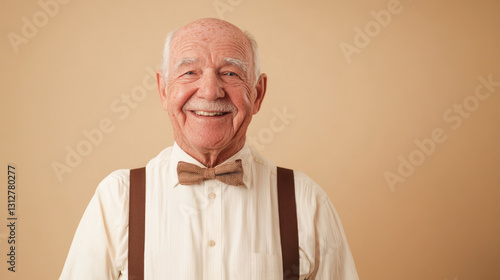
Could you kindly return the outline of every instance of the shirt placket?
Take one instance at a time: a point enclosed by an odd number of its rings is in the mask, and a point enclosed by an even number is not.
[[[206,246],[205,255],[206,264],[205,271],[206,279],[213,280],[218,279],[216,280],[222,279],[222,275],[221,271],[222,267],[222,255],[221,214],[221,205],[222,201],[221,196],[221,191],[222,187],[220,182],[215,180],[207,180],[205,183],[205,194],[208,201],[205,213],[206,217],[206,232],[204,241]]]

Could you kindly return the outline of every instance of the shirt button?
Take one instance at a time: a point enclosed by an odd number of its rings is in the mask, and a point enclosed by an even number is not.
[[[214,199],[216,196],[216,194],[214,193],[210,193],[208,197],[211,199]]]
[[[210,247],[214,247],[215,245],[215,241],[211,240],[210,240],[208,244],[209,244]]]

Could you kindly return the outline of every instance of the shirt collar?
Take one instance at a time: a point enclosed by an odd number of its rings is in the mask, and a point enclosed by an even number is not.
[[[179,185],[177,174],[177,165],[179,161],[183,161],[189,163],[205,168],[205,166],[201,163],[192,157],[179,147],[175,141],[172,149],[169,166],[170,166],[169,171],[169,177],[173,180],[169,180],[172,184],[173,188]],[[251,151],[248,145],[246,142],[242,149],[222,163],[238,159],[242,159],[243,173],[243,183],[246,188],[250,188],[253,170],[253,159]]]

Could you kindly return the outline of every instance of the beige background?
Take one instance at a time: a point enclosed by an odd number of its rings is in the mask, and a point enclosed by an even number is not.
[[[225,19],[254,34],[260,45],[262,70],[269,75],[269,89],[262,110],[254,119],[248,134],[261,152],[277,164],[304,171],[325,188],[341,217],[361,279],[387,280],[406,279],[500,279],[500,189],[500,86],[490,87],[495,92],[479,101],[473,96],[480,76],[500,82],[500,3],[496,1],[458,1],[402,0],[385,27],[375,24],[373,13],[398,3],[388,0],[360,1],[260,1],[238,0],[146,1],[89,1],[73,0],[65,4],[51,1],[52,15],[47,15],[37,1],[8,1],[2,5],[0,50],[1,60],[1,167],[5,175],[8,162],[17,165],[17,273],[7,272],[7,246],[7,178],[3,174],[0,195],[0,279],[56,279],[61,270],[78,222],[98,183],[114,169],[142,166],[173,141],[170,124],[160,102],[148,69],[157,69],[165,35],[170,30],[200,17],[219,17],[215,4],[226,3]],[[86,138],[82,132],[96,130],[103,119],[109,119],[114,129],[94,145],[87,155],[59,180],[52,165],[56,162],[66,165],[67,149],[84,149]],[[447,139],[427,155],[417,151],[415,141],[430,137],[435,128]],[[413,172],[401,170],[406,177],[391,188],[385,177],[386,172],[398,173],[401,157],[410,160],[419,164]],[[128,115],[124,115],[121,98],[137,94]],[[23,17],[38,24],[37,30],[23,35]],[[452,111],[454,103],[461,104],[466,100],[465,118]],[[356,28],[364,29],[368,24],[369,41],[356,37]],[[357,47],[358,52],[345,56],[340,44]],[[25,40],[14,46],[8,37],[11,32]],[[293,116],[284,121],[278,117],[284,112]],[[142,87],[146,93],[141,101],[138,95]],[[489,92],[483,87],[479,93]]]

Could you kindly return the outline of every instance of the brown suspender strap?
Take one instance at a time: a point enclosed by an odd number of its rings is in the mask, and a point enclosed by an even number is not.
[[[283,280],[299,279],[299,248],[297,218],[294,179],[293,170],[277,167],[278,204],[282,253],[283,267]],[[129,280],[144,280],[144,249],[145,227],[145,167],[130,170],[129,220],[129,227],[128,274]]]
[[[129,236],[128,243],[129,247],[128,252],[128,280],[144,280],[144,249],[145,227],[145,167],[142,168],[134,169],[130,170],[130,182],[129,205]]]
[[[294,279],[299,279],[299,246],[298,235],[297,216],[295,196],[295,191],[293,170],[277,167],[277,177],[278,199],[279,218],[282,254],[283,266],[283,279],[287,280]]]

